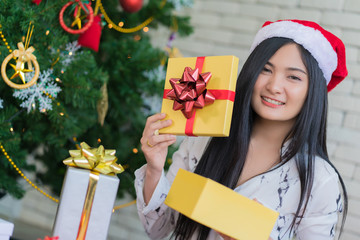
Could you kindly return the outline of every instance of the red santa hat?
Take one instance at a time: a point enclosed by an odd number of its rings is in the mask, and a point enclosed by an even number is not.
[[[322,71],[327,83],[328,92],[330,91],[346,77],[348,73],[346,68],[345,47],[342,41],[337,37],[314,22],[301,20],[278,20],[280,21],[273,22],[267,21],[258,32],[251,47],[251,51],[264,40],[273,37],[281,37],[290,38],[300,45],[301,45],[311,53],[318,63],[320,68]]]

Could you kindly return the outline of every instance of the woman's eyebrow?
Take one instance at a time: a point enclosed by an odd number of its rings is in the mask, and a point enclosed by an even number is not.
[[[288,69],[286,70],[294,71],[298,71],[304,73],[306,76],[307,74],[307,72],[300,68],[294,67],[289,67],[285,69]],[[272,63],[268,61],[265,65],[271,65],[269,66],[274,67],[274,63],[273,65]]]
[[[306,76],[307,74],[307,72],[299,68],[294,67],[290,67],[286,69],[293,71],[298,71],[304,73]]]

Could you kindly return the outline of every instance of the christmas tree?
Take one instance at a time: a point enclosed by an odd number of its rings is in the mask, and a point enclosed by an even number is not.
[[[9,194],[20,199],[24,194],[24,190],[18,180],[22,178],[21,171],[36,172],[35,186],[51,185],[54,194],[59,194],[66,168],[62,161],[69,156],[69,151],[83,141],[94,147],[101,145],[108,149],[116,149],[117,161],[125,167],[125,172],[119,175],[121,182],[119,192],[119,197],[126,192],[134,195],[133,184],[133,172],[146,161],[137,151],[146,117],[153,112],[148,100],[155,96],[162,96],[164,64],[167,59],[167,53],[162,49],[154,48],[146,31],[161,25],[173,30],[181,36],[189,35],[192,31],[189,21],[189,17],[176,15],[173,9],[189,4],[190,1],[162,0],[148,0],[143,7],[140,0],[134,5],[129,4],[137,1],[111,0],[103,1],[33,0],[0,0],[0,22],[1,28],[0,57],[4,66],[2,80],[0,84],[0,141],[2,152],[0,159],[0,195]],[[27,155],[34,155],[36,160],[44,165],[44,170],[40,172],[34,165],[26,162]],[[19,90],[6,84],[5,80],[11,81],[21,88],[24,84],[30,83],[35,77],[38,81],[32,86]],[[27,55],[23,59],[14,55],[7,57],[15,52],[20,52],[19,42],[23,43]],[[31,46],[35,50],[30,53]],[[36,56],[30,60],[31,55]]]

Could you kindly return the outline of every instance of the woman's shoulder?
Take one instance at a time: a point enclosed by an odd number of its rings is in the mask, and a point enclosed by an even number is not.
[[[336,182],[339,183],[339,177],[335,169],[329,161],[319,156],[315,156],[314,158],[313,171],[313,177],[312,175],[313,181],[312,180],[313,185],[313,189],[317,189],[327,185],[329,182],[334,183]],[[284,164],[282,164],[278,171],[285,171],[287,168],[287,173],[292,176],[292,180],[296,182],[300,181],[299,176],[299,169],[298,169],[296,161],[296,157],[293,157],[293,158]],[[339,186],[337,184],[331,187],[332,188],[338,188]],[[306,157],[304,160],[306,161]]]
[[[339,177],[334,167],[326,160],[320,157],[315,157],[314,173],[312,191],[311,189],[310,205],[315,206],[315,208],[323,208],[326,204],[330,204],[332,209],[335,211],[335,209],[340,209],[340,198],[341,198]]]
[[[339,182],[339,177],[333,166],[326,160],[320,157],[316,157],[315,160],[314,178],[310,196],[307,208],[304,216],[310,219],[307,223],[312,224],[312,219],[321,218],[321,221],[328,221],[333,220],[335,225],[337,218],[337,213],[342,211],[342,200],[340,187]]]
[[[326,181],[326,179],[334,178],[337,179],[338,175],[334,167],[330,162],[330,161],[325,159],[320,156],[316,155],[317,156],[314,156],[313,166],[314,176],[314,182],[320,181]],[[296,165],[297,165],[296,160],[296,156],[290,160],[286,163],[283,165],[289,165],[291,169],[292,168],[297,168]],[[308,155],[305,155],[305,156],[304,160],[307,161]]]
[[[333,178],[338,179],[338,175],[335,169],[329,161],[324,159],[324,158],[317,156],[315,157],[314,166],[314,179],[321,182],[322,181],[326,181],[327,179],[331,179]]]

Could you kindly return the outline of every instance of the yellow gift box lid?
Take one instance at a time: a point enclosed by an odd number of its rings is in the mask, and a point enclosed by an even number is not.
[[[199,136],[228,136],[229,134],[233,108],[233,102],[229,100],[222,100],[218,99],[212,104],[208,105],[201,109],[196,109],[193,131],[194,135]],[[206,87],[209,90],[229,90],[235,92],[239,60],[237,57],[229,55],[230,56],[206,56],[201,73],[211,72],[212,76]],[[177,111],[173,110],[173,100],[164,98],[162,104],[161,112],[168,114],[165,119],[172,119],[173,123],[170,127],[164,128],[159,131],[161,133],[167,133],[179,135],[185,135],[185,131],[186,119],[180,110]],[[165,84],[164,89],[168,90],[172,89],[171,85],[169,81],[172,78],[181,78],[184,71],[185,67],[195,68],[197,57],[190,57],[188,58],[170,58],[168,62]]]
[[[268,240],[271,232],[278,217],[278,212],[268,208],[255,201],[245,197],[238,193],[212,180],[191,172],[181,169],[179,169],[166,199],[165,204],[188,217],[210,228],[236,239],[243,240]]]

